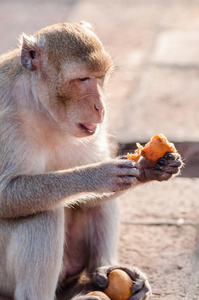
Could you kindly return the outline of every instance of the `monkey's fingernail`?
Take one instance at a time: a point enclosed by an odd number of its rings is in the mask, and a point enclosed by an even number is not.
[[[156,167],[159,168],[162,166],[158,163],[156,163]]]
[[[164,164],[163,165],[167,163],[167,160],[164,158],[160,158],[162,159],[159,159],[158,163],[160,164]]]
[[[165,157],[166,159],[173,158],[173,154],[171,153],[168,153],[168,155],[167,153]]]

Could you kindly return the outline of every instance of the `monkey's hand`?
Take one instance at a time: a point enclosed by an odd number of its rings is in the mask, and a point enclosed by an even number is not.
[[[143,158],[141,160],[138,164],[139,164],[139,171],[140,175],[137,179],[141,182],[146,182],[152,180],[154,180],[161,181],[170,179],[173,175],[178,175],[180,172],[180,170],[183,165],[183,163],[179,154],[177,153],[168,153],[156,163],[153,162],[147,159]]]
[[[149,299],[149,298],[151,294],[151,289],[148,281],[146,277],[139,269],[135,267],[129,268],[117,266],[105,266],[97,269],[93,277],[93,284],[97,287],[101,289],[103,289],[107,287],[109,282],[108,278],[108,274],[113,270],[116,269],[120,269],[126,272],[131,278],[133,282],[132,289],[131,287],[132,296],[127,299],[130,300],[140,300]]]
[[[133,184],[138,180],[136,179],[139,175],[138,164],[130,160],[113,159],[109,161],[96,164],[90,167],[87,171],[86,177],[87,181],[89,181],[92,186],[93,190],[96,190],[100,192],[112,192],[121,191],[130,188],[132,184]]]

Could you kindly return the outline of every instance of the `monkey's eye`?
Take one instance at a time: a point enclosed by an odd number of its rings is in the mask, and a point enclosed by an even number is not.
[[[101,75],[103,76],[97,77],[97,79],[99,84],[102,85],[103,85],[104,81],[105,75]]]
[[[89,80],[89,77],[85,77],[83,78],[79,78],[80,81],[85,81]]]

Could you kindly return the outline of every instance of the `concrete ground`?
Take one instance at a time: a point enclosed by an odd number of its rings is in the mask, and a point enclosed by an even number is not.
[[[155,133],[163,133],[172,141],[176,143],[178,150],[184,158],[185,166],[181,176],[168,182],[160,183],[154,183],[144,186],[140,186],[124,195],[120,200],[121,212],[121,233],[119,247],[119,256],[121,263],[135,265],[147,273],[153,290],[153,299],[178,300],[184,299],[189,300],[199,300],[199,162],[199,0],[93,0],[41,1],[18,1],[0,0],[0,54],[16,46],[18,36],[23,32],[30,34],[45,26],[58,22],[86,20],[93,24],[96,31],[115,61],[115,73],[111,79],[109,105],[109,129],[118,142],[118,153],[130,150],[136,141],[147,142]]]

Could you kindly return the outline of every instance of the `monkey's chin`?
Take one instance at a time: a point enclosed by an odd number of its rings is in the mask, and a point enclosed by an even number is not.
[[[95,123],[79,123],[78,126],[79,128],[85,136],[90,135],[92,135],[96,132],[97,128],[97,124]]]

